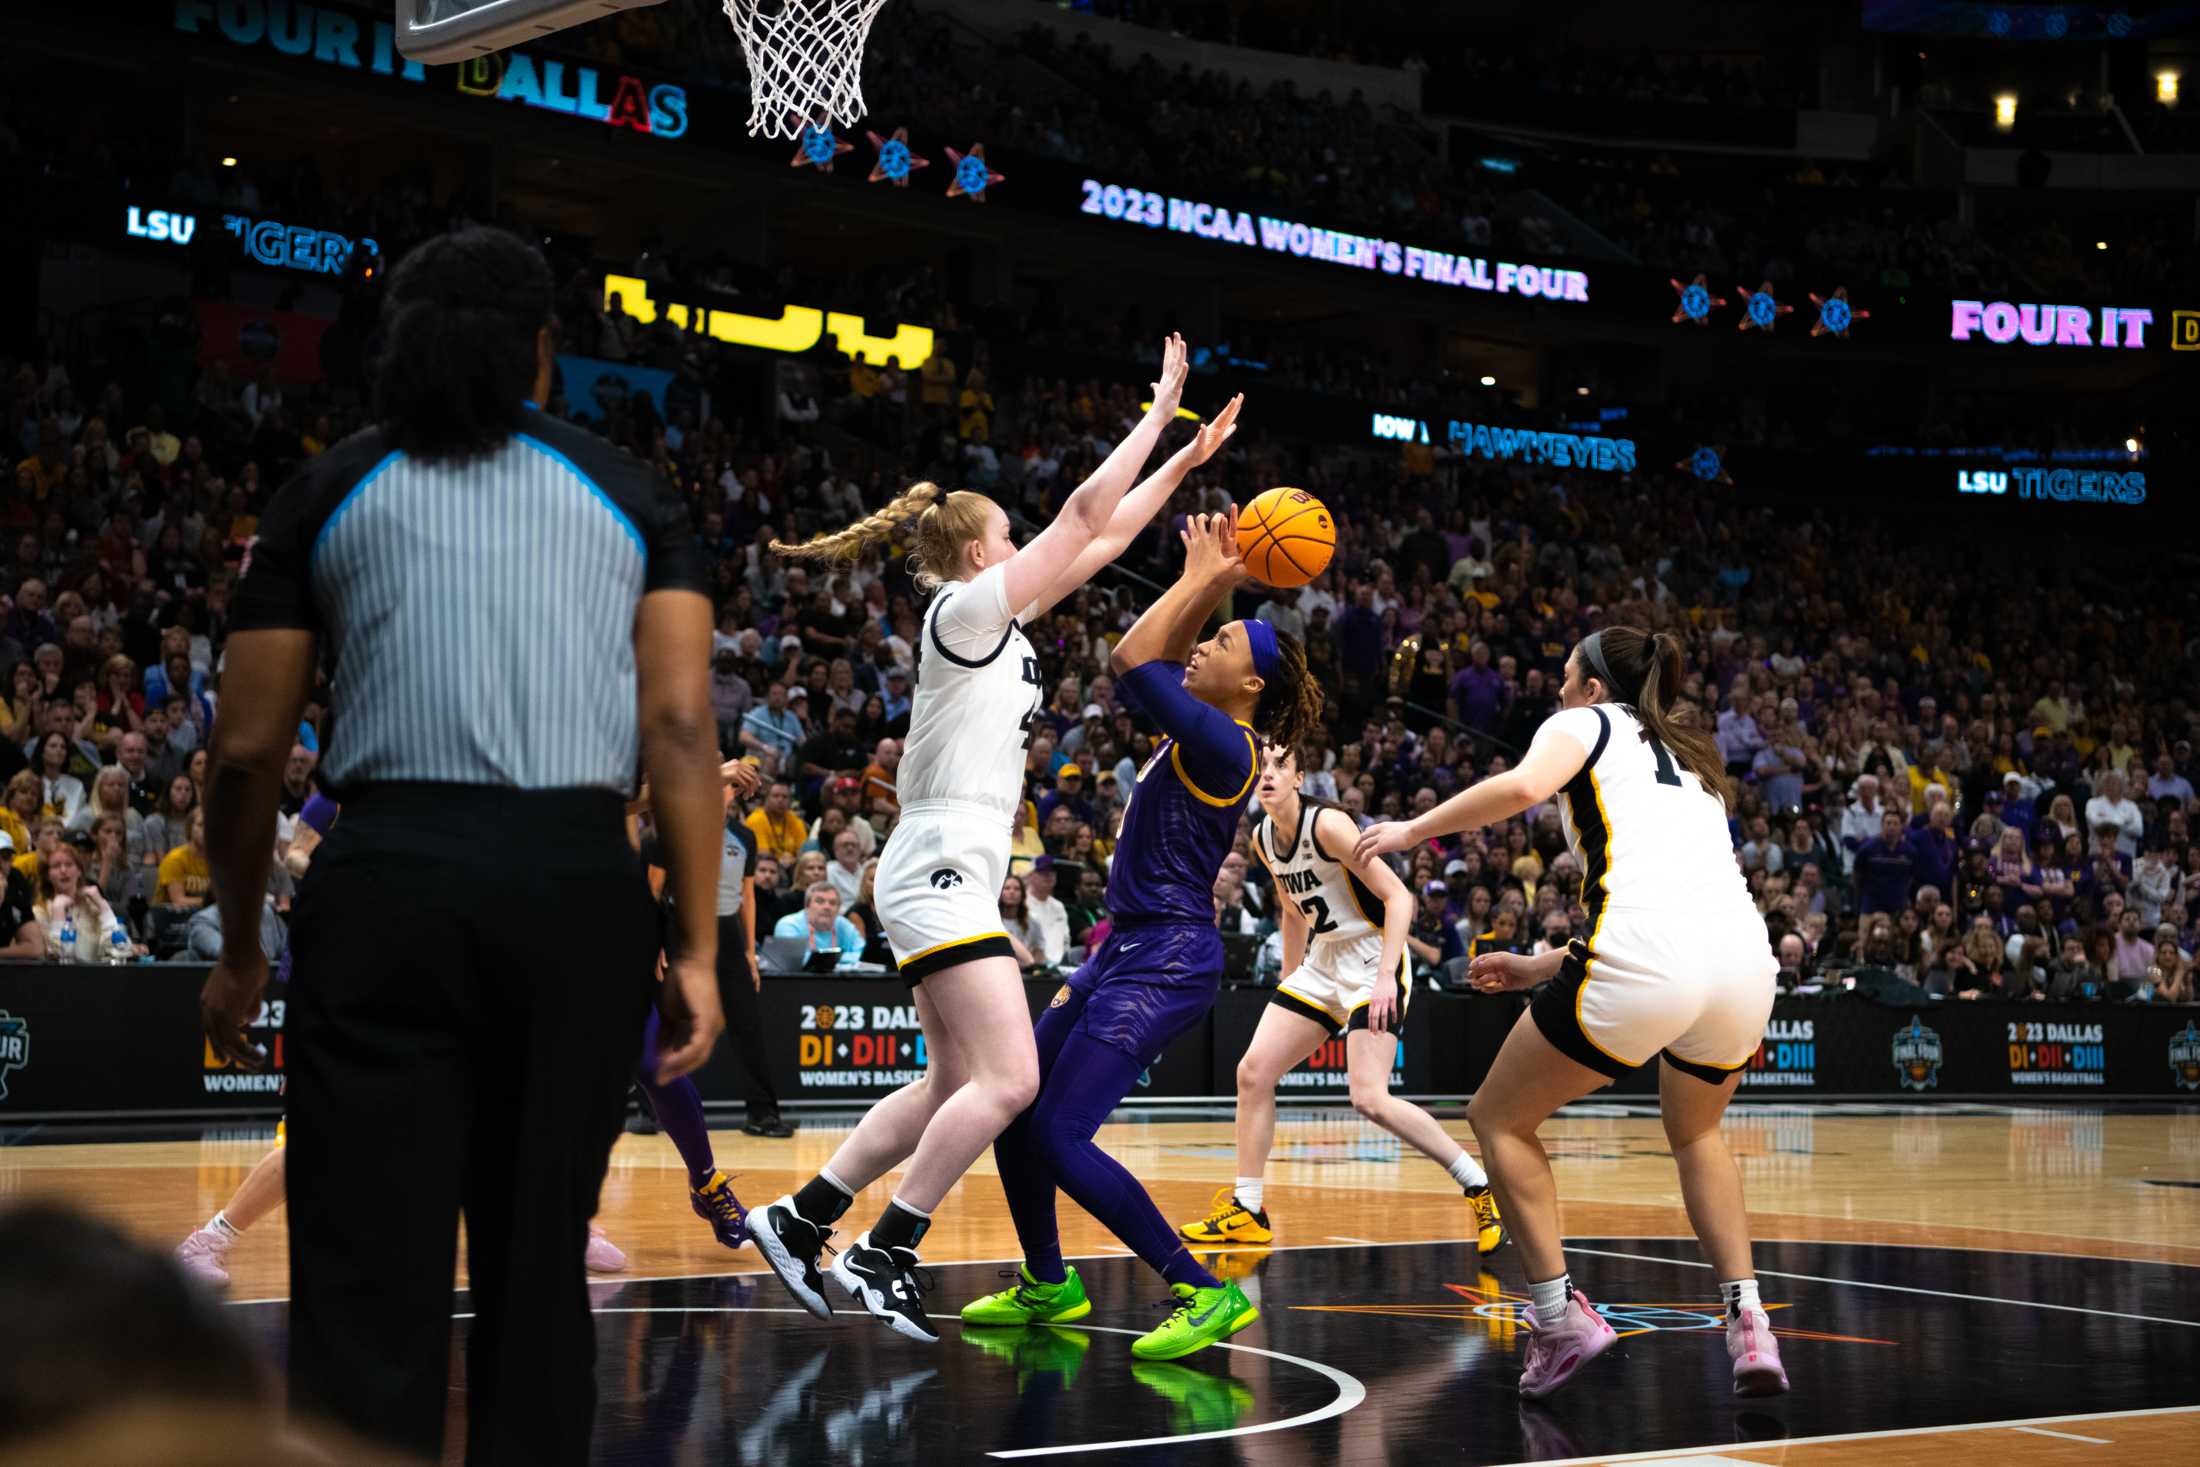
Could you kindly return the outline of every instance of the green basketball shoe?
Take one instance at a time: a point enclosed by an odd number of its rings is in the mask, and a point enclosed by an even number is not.
[[[1177,1305],[1161,1325],[1132,1343],[1132,1354],[1143,1360],[1170,1360],[1193,1353],[1248,1327],[1260,1316],[1234,1280],[1216,1287],[1198,1288],[1185,1283],[1171,1286]]]
[[[1084,1318],[1092,1307],[1075,1267],[1068,1267],[1062,1284],[1040,1284],[1021,1265],[1014,1273],[1004,1272],[1002,1276],[1018,1280],[1013,1286],[969,1303],[960,1312],[964,1323],[977,1326],[1011,1326],[1064,1323]]]

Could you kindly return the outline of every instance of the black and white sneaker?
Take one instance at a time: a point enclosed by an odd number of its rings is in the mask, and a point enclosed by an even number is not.
[[[797,1302],[820,1319],[830,1319],[834,1311],[824,1292],[818,1261],[832,1230],[815,1225],[798,1214],[791,1194],[749,1214],[749,1234],[760,1254]]]
[[[872,1246],[870,1232],[865,1233],[845,1252],[837,1256],[830,1270],[834,1280],[872,1315],[908,1339],[935,1344],[940,1336],[930,1323],[923,1306],[923,1295],[933,1287],[933,1277],[919,1268],[917,1252],[903,1247],[883,1248]]]

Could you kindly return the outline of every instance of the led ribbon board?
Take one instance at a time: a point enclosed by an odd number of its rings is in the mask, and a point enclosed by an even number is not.
[[[616,295],[628,315],[645,325],[655,323],[660,312],[674,325],[726,343],[785,353],[810,351],[828,334],[842,355],[876,365],[891,361],[906,371],[919,367],[932,355],[936,338],[932,328],[898,322],[890,336],[869,335],[861,316],[790,304],[776,318],[667,302],[661,307],[650,298],[648,281],[610,273],[604,277],[603,296],[606,307]]]
[[[473,58],[450,69],[460,94],[507,101],[668,140],[684,136],[689,125],[687,92],[677,84],[646,84],[641,78],[550,58],[513,48]],[[357,15],[291,0],[174,0],[173,25],[177,33],[218,36],[235,47],[266,48],[345,70],[425,83],[426,67],[397,53],[395,26],[386,18],[367,22]]]
[[[1446,252],[1152,192],[1088,179],[1082,182],[1084,199],[1080,212],[1114,221],[1187,234],[1276,254],[1482,292],[1581,304],[1589,302],[1589,276],[1581,271]]]

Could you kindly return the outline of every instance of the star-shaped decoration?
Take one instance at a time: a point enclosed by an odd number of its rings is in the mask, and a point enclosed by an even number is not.
[[[985,144],[974,143],[966,155],[948,147],[944,150],[954,167],[953,180],[945,193],[948,198],[964,196],[982,204],[991,185],[1004,180],[1004,176],[991,171],[985,159]]]
[[[1811,330],[1811,336],[1832,335],[1846,338],[1853,322],[1869,318],[1869,311],[1853,307],[1849,299],[1847,288],[1843,286],[1836,289],[1831,296],[1822,298],[1813,292],[1808,298],[1819,308],[1819,315]]]
[[[867,182],[889,181],[898,188],[907,188],[912,170],[929,166],[929,159],[913,153],[908,144],[908,130],[906,126],[897,128],[890,136],[882,138],[877,132],[867,132],[867,137],[877,153]]]
[[[1769,333],[1774,330],[1780,316],[1792,313],[1793,306],[1777,302],[1771,281],[1766,281],[1754,292],[1746,287],[1737,287],[1744,303],[1743,317],[1738,326],[1739,330],[1759,329]]]
[[[1699,446],[1685,459],[1675,464],[1674,469],[1688,473],[1705,483],[1715,483],[1730,486],[1735,482],[1726,469],[1724,462],[1724,445],[1714,446]]]
[[[1712,312],[1727,304],[1725,298],[1715,297],[1710,292],[1705,275],[1699,273],[1692,281],[1685,284],[1676,279],[1669,280],[1678,297],[1676,308],[1671,318],[1674,324],[1690,323],[1700,327],[1707,325]]]
[[[839,154],[852,150],[853,145],[837,137],[828,126],[805,123],[798,139],[797,149],[790,161],[791,167],[814,166],[822,173],[830,173]]]

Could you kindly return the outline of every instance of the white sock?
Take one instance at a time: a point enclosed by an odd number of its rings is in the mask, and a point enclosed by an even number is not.
[[[1555,1323],[1564,1315],[1572,1290],[1570,1274],[1562,1274],[1557,1279],[1541,1282],[1529,1282],[1529,1288],[1537,1325],[1546,1327]]]
[[[225,1211],[219,1211],[207,1224],[205,1230],[214,1236],[219,1246],[226,1248],[235,1242],[241,1235],[242,1230],[237,1228],[227,1219]]]
[[[1248,1210],[1258,1212],[1262,1210],[1264,1195],[1264,1177],[1237,1177],[1234,1188],[1235,1199]]]
[[[1472,1156],[1462,1150],[1459,1155],[1447,1168],[1449,1176],[1465,1190],[1477,1189],[1488,1185],[1488,1177]]]
[[[1744,1310],[1762,1312],[1757,1279],[1753,1278],[1721,1283],[1720,1287],[1729,1317],[1737,1317]]]
[[[855,1196],[858,1189],[851,1187],[830,1170],[829,1166],[820,1169],[818,1174],[819,1178],[851,1199]]]

